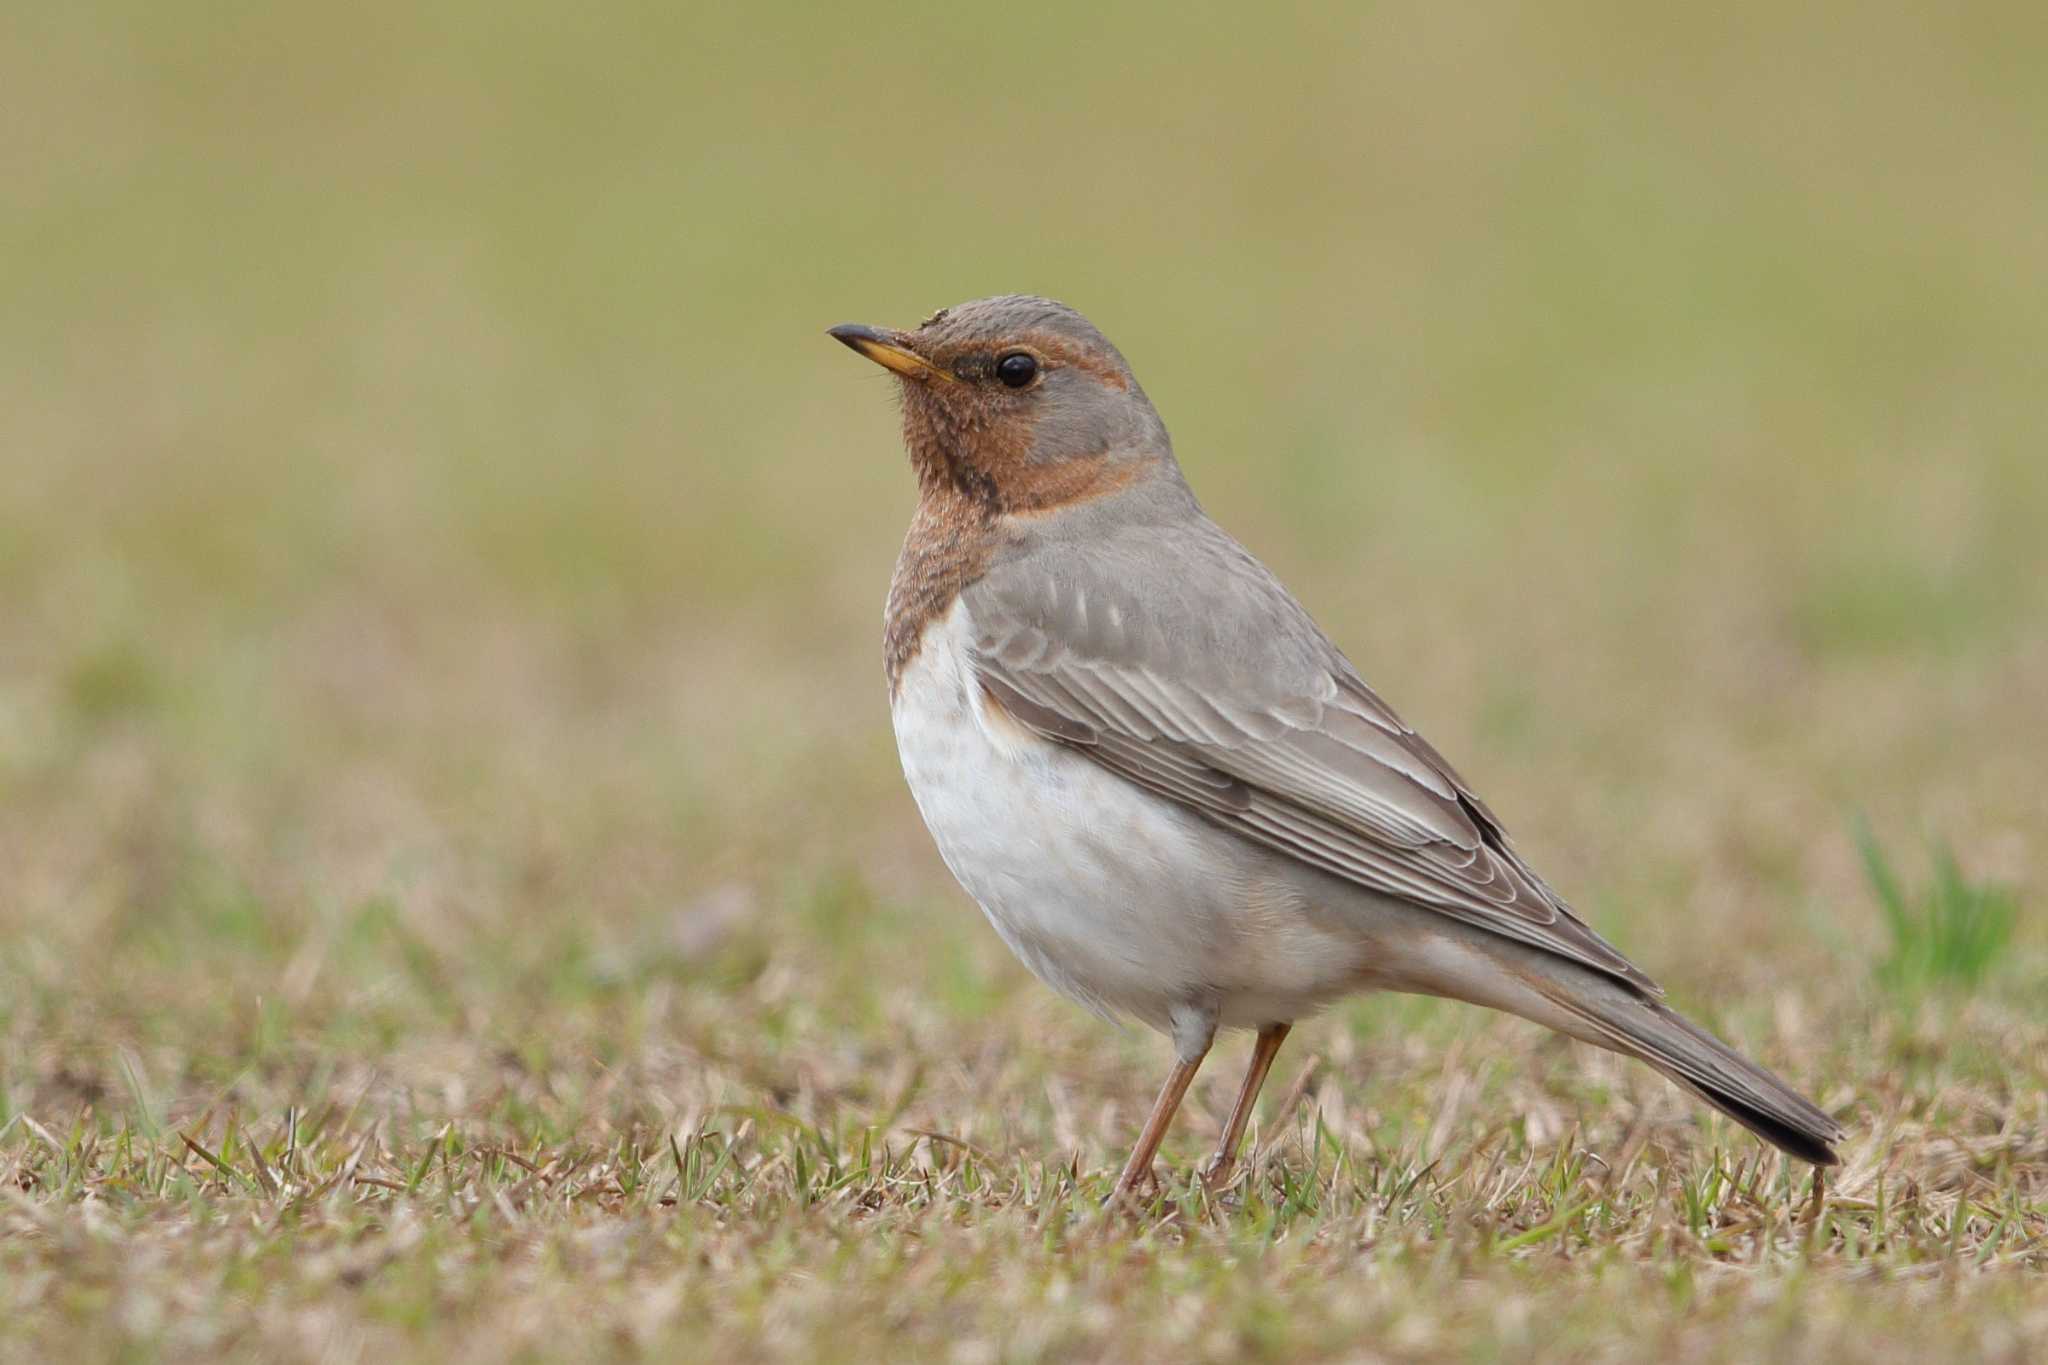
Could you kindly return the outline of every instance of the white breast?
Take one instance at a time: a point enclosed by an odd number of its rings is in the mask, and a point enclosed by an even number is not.
[[[1012,949],[1043,981],[1098,1010],[1126,1012],[1164,1029],[1173,1005],[1204,999],[1220,1006],[1224,1023],[1261,1023],[1298,1014],[1355,979],[1360,943],[1313,926],[1294,876],[1270,856],[1112,774],[1086,758],[1028,732],[990,701],[974,677],[969,649],[974,634],[964,601],[926,628],[919,651],[902,673],[891,709],[904,775],[945,862]]]

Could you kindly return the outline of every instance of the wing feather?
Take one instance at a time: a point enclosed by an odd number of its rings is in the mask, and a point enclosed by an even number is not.
[[[1655,994],[1656,985],[1579,919],[1514,851],[1498,821],[1436,750],[1399,721],[1266,569],[1205,521],[1179,546],[1145,560],[1113,553],[1098,561],[1085,545],[1068,544],[1001,562],[967,593],[978,677],[989,697],[1029,728],[1234,833],[1332,875],[1583,963]]]

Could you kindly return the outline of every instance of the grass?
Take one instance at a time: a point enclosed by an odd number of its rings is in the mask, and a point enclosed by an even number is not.
[[[1475,1360],[2025,1359],[2042,1336],[2048,1134],[2041,753],[2048,752],[2048,465],[2038,357],[2048,352],[2040,7],[1650,10],[1624,5],[1140,10],[1049,1],[1032,10],[449,6],[175,8],[98,0],[0,20],[0,746],[0,1359],[1102,1358]],[[1027,978],[945,874],[897,775],[879,681],[876,614],[910,496],[885,385],[820,333],[1016,287],[1069,297],[1132,357],[1208,507],[1280,571],[1379,688],[1475,781],[1540,870],[1703,1020],[1810,1091],[1852,1130],[1825,1190],[1641,1069],[1478,1011],[1407,997],[1353,1000],[1296,1030],[1258,1116],[1256,1160],[1216,1197],[1190,1183],[1229,1103],[1246,1042],[1221,1045],[1163,1152],[1157,1196],[1127,1217],[1097,1207],[1166,1064],[1160,1041],[1082,1015]],[[1925,878],[1887,853],[1903,830],[1930,834]]]
[[[1934,987],[1964,989],[1976,986],[2007,959],[2017,919],[2017,904],[2009,888],[1974,883],[1966,878],[1948,846],[1931,849],[1932,879],[1923,892],[1910,895],[1868,825],[1858,826],[1857,840],[1865,871],[1892,937],[1892,952],[1877,966],[1877,978],[1889,989],[1903,993]]]
[[[2039,1131],[1959,1144],[1944,1123],[1895,1119],[1863,1141],[1831,1192],[1751,1146],[1671,1144],[1680,1110],[1648,1086],[1622,1085],[1647,1105],[1618,1141],[1574,1131],[1533,1143],[1520,1123],[1466,1125],[1432,1157],[1401,1140],[1340,1081],[1307,1068],[1269,1110],[1254,1169],[1218,1198],[1179,1165],[1139,1212],[1101,1209],[1113,1171],[1070,1151],[990,1150],[1001,1138],[924,1129],[917,1080],[877,1099],[761,1096],[662,1121],[645,1112],[644,1075],[612,1074],[565,1102],[561,1075],[499,1058],[492,1094],[457,1118],[416,1094],[394,1111],[367,1067],[337,1077],[313,1107],[258,1117],[223,1099],[166,1130],[84,1116],[55,1132],[25,1112],[8,1121],[4,1219],[13,1292],[49,1300],[34,1321],[70,1318],[65,1334],[20,1343],[113,1354],[144,1338],[171,1352],[301,1352],[333,1342],[386,1340],[422,1355],[537,1352],[561,1357],[664,1351],[720,1358],[815,1342],[834,1354],[1305,1353],[1380,1341],[1414,1356],[1479,1340],[1546,1359],[1615,1350],[1617,1311],[1645,1326],[1635,1345],[1770,1355],[1796,1344],[1850,1350],[1874,1330],[1927,1340],[1926,1313],[1954,1314],[1943,1340],[1995,1344],[1997,1322],[2024,1321],[2048,1248],[2034,1175],[2043,1157]],[[1568,1056],[1540,1046],[1519,1050],[1475,1095],[1493,1109],[1570,1089]],[[993,1052],[966,1074],[928,1088],[973,1123],[1005,1101],[1039,1106]],[[1793,1295],[1800,1310],[1745,1311],[1762,1303]],[[1130,1304],[1157,1300],[1173,1312],[1130,1315]],[[1958,1090],[1931,1107],[1976,1103]]]

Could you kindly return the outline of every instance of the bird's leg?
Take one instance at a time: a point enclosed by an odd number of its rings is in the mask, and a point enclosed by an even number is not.
[[[1291,1028],[1289,1023],[1276,1023],[1259,1030],[1254,1050],[1230,1116],[1214,1156],[1202,1169],[1201,1176],[1207,1188],[1214,1190],[1226,1183],[1232,1171],[1250,1115],[1275,1058]]]
[[[1172,1034],[1178,1055],[1111,1195],[1112,1202],[1122,1199],[1150,1174],[1152,1162],[1176,1112],[1209,1049],[1215,1029],[1214,1010],[1175,1009],[1172,1021]]]
[[[1113,1191],[1112,1198],[1120,1198],[1135,1189],[1140,1182],[1149,1176],[1153,1160],[1173,1117],[1198,1069],[1201,1058],[1191,1061],[1177,1060],[1167,1078]]]

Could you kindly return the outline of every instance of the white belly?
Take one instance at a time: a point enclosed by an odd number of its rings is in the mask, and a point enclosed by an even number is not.
[[[905,778],[944,860],[1014,952],[1045,982],[1098,1010],[1126,1012],[1165,1030],[1175,1005],[1213,1006],[1225,1025],[1255,1025],[1294,1018],[1357,981],[1369,950],[1356,934],[1309,909],[1294,869],[1071,751],[1029,733],[989,702],[973,675],[966,648],[974,633],[962,602],[932,624],[898,684],[891,711]]]

